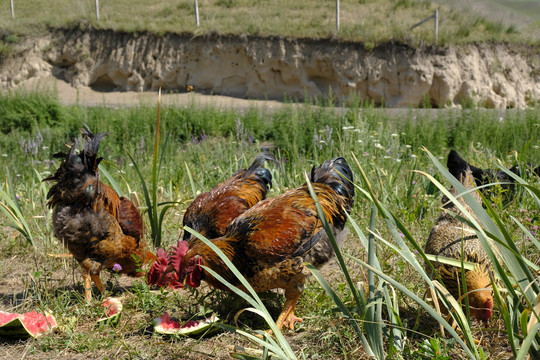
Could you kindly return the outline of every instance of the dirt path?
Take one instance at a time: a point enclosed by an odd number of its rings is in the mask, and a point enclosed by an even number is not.
[[[51,90],[57,93],[61,103],[65,105],[70,105],[79,104],[87,106],[103,106],[118,107],[142,105],[150,106],[157,104],[158,98],[157,92],[112,91],[97,91],[89,87],[83,87],[75,88],[66,82],[51,76],[46,78],[37,80],[29,80],[22,83],[15,90]],[[248,100],[239,98],[216,95],[208,95],[195,92],[183,93],[162,93],[162,101],[164,105],[187,106],[195,104],[201,106],[212,106],[225,109],[235,108],[236,109],[248,109],[256,106],[271,109],[284,106],[284,103],[271,100]]]
[[[60,103],[64,105],[102,106],[115,107],[142,106],[156,106],[158,99],[158,93],[149,91],[142,92],[128,91],[99,91],[90,87],[83,87],[75,88],[65,81],[51,76],[44,78],[27,80],[21,83],[13,90],[17,91],[25,89],[29,91],[46,90],[57,92]],[[227,96],[206,94],[195,91],[194,92],[172,93],[162,93],[162,105],[185,107],[193,105],[204,107],[208,106],[220,109],[234,109],[241,112],[254,108],[258,108],[264,111],[272,111],[291,105],[291,103],[286,103],[273,100],[251,100]],[[414,113],[415,115],[436,117],[441,115],[441,112],[454,112],[456,108],[451,107],[442,109],[432,108],[376,108],[370,110],[383,111],[385,116],[399,120]],[[507,112],[515,112],[520,110],[514,109],[485,109],[485,111],[491,112],[498,118],[503,118]],[[344,108],[338,106],[335,108],[338,112]],[[293,102],[293,107],[297,104]]]

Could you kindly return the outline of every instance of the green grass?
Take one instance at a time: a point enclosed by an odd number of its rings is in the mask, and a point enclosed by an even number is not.
[[[169,136],[167,147],[160,149],[163,159],[156,189],[157,202],[177,201],[177,205],[166,214],[162,227],[162,246],[173,245],[180,234],[183,212],[192,200],[195,192],[205,191],[232,175],[238,168],[248,166],[259,151],[262,143],[271,144],[283,164],[287,179],[277,170],[269,166],[275,178],[269,197],[304,183],[304,172],[328,158],[343,154],[355,172],[358,189],[368,190],[353,156],[357,157],[376,198],[358,193],[352,213],[350,235],[343,250],[345,263],[352,281],[352,286],[336,266],[323,269],[322,274],[363,331],[370,319],[381,319],[377,313],[366,317],[350,309],[359,309],[352,289],[372,280],[363,263],[371,263],[356,228],[375,244],[380,270],[421,298],[427,289],[421,273],[404,257],[385,243],[398,244],[396,237],[402,231],[407,248],[413,240],[423,245],[440,210],[442,191],[426,177],[412,170],[420,170],[449,187],[449,182],[422,148],[426,147],[443,164],[449,148],[453,147],[477,166],[495,168],[499,159],[507,168],[516,163],[536,162],[540,154],[540,110],[508,111],[503,120],[496,111],[471,109],[440,111],[408,111],[394,118],[381,109],[358,105],[347,109],[292,104],[271,112],[255,109],[244,112],[224,111],[211,107],[162,107],[160,133],[162,139]],[[101,315],[98,301],[89,306],[83,302],[79,267],[72,259],[49,258],[45,254],[65,251],[52,234],[49,211],[45,207],[47,186],[43,187],[39,181],[59,165],[50,163],[52,156],[78,135],[83,120],[94,132],[109,132],[100,149],[104,166],[126,194],[136,192],[141,200],[143,191],[137,172],[127,154],[133,155],[145,180],[151,184],[157,107],[120,108],[61,106],[54,94],[13,93],[0,97],[1,190],[10,198],[12,189],[34,242],[33,247],[22,234],[5,226],[12,221],[2,213],[0,243],[0,309],[19,312],[47,308],[57,315],[60,325],[58,332],[27,343],[8,342],[0,350],[0,356],[17,354],[25,345],[33,358],[49,358],[62,354],[104,358],[208,358],[205,354],[215,352],[224,359],[223,345],[237,343],[249,348],[258,348],[241,337],[227,334],[198,341],[186,339],[164,339],[151,333],[151,319],[167,311],[184,320],[209,308],[218,312],[221,318],[243,330],[268,328],[257,316],[244,312],[235,323],[236,312],[249,305],[241,299],[220,291],[210,292],[205,290],[153,293],[139,280],[134,282],[111,276],[107,288],[117,296],[124,296],[124,315],[118,328],[95,329],[95,320]],[[326,294],[327,288],[312,279],[299,303],[298,312],[305,320],[296,334],[288,339],[299,357],[317,355],[321,358],[362,358],[366,354],[358,333]],[[438,332],[438,325],[416,302],[395,287],[388,290],[391,297],[394,290],[403,339],[402,358],[421,359],[438,357],[465,358],[465,353],[457,342],[442,338]],[[522,187],[510,204],[494,196],[492,206],[519,253],[539,266],[539,251],[513,219],[517,220],[529,231],[536,232],[540,221],[539,208],[530,194]],[[523,339],[516,311],[526,307],[516,296],[500,292],[509,306],[508,312],[496,312],[487,330],[472,322],[472,335],[486,338],[481,347],[488,358],[506,354],[508,326],[516,331],[511,348],[518,351]],[[273,317],[279,312],[283,297],[272,293],[261,298]],[[382,342],[375,343],[378,353],[389,351],[386,332],[371,326]],[[392,213],[407,230],[398,229],[387,218]],[[371,218],[374,202],[390,212],[380,210]],[[384,304],[381,317],[386,327],[388,323]],[[8,187],[6,167],[13,182]],[[538,189],[537,179],[528,179]],[[151,238],[148,222],[146,238]],[[411,256],[418,256],[411,246]]]
[[[503,27],[497,26],[504,12],[500,11],[493,15],[464,5],[455,7],[426,0],[340,0],[340,31],[336,30],[334,1],[303,0],[292,2],[285,0],[211,0],[199,2],[200,26],[195,27],[194,2],[186,0],[174,2],[160,0],[150,3],[140,0],[100,1],[100,22],[96,20],[94,0],[61,0],[52,2],[44,0],[35,0],[31,2],[15,1],[15,19],[11,18],[9,3],[5,2],[0,8],[0,28],[3,32],[19,34],[31,34],[47,32],[50,28],[60,27],[87,26],[132,32],[148,31],[159,34],[187,32],[199,35],[211,32],[230,34],[272,35],[317,38],[335,37],[340,39],[376,43],[391,41],[400,41],[416,44],[433,42],[433,23],[429,22],[411,31],[410,27],[430,15],[438,8],[440,17],[439,38],[442,44],[492,40],[497,41],[537,42],[539,33],[538,22],[523,24],[518,18],[513,24],[505,20]],[[521,11],[529,4],[517,3],[513,7]],[[11,51],[4,45],[0,50],[0,55]]]

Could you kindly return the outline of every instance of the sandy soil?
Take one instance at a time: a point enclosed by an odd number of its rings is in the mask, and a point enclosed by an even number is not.
[[[75,88],[65,81],[51,76],[43,79],[34,79],[28,80],[20,84],[15,90],[51,90],[57,93],[61,103],[67,105],[79,104],[89,106],[104,106],[118,107],[144,105],[148,106],[157,104],[158,98],[158,93],[148,91],[144,92],[126,91],[98,91],[89,87],[83,87]],[[232,108],[239,109],[248,109],[256,106],[271,109],[284,106],[284,103],[271,100],[250,100],[232,97],[199,93],[200,92],[186,92],[182,93],[162,93],[162,102],[164,105],[187,106],[191,105],[210,106],[226,109]]]

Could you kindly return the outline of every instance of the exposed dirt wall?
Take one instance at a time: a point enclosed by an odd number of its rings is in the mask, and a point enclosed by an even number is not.
[[[384,44],[368,50],[360,43],[323,40],[210,35],[202,36],[169,34],[162,36],[147,34],[131,34],[89,29],[83,30],[57,31],[37,39],[27,39],[18,45],[14,55],[4,60],[0,67],[0,88],[9,88],[29,79],[53,75],[68,82],[74,87],[87,86],[103,91],[139,91],[159,89],[185,91],[188,85],[201,92],[248,98],[281,100],[285,97],[297,99],[332,96],[338,101],[346,101],[351,97],[373,100],[377,104],[393,107],[421,106],[427,104],[438,107],[472,104],[497,108],[525,108],[540,101],[540,49],[506,44],[472,44],[447,47],[429,47],[417,49],[397,44]]]

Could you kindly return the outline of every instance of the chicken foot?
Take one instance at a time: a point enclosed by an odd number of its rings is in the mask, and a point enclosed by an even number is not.
[[[297,300],[298,300],[299,296],[287,300],[284,305],[282,311],[279,316],[276,322],[276,325],[280,331],[285,325],[288,329],[294,330],[294,324],[297,322],[302,322],[304,319],[295,316],[294,312]]]

